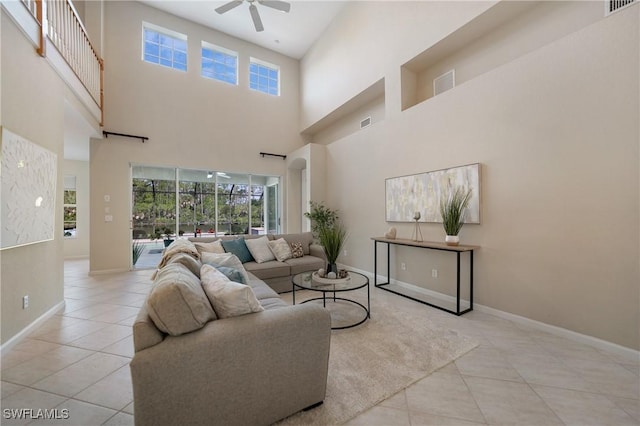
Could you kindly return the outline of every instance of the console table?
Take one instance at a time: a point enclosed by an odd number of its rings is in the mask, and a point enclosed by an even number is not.
[[[451,246],[444,243],[427,241],[419,242],[406,239],[390,239],[382,237],[372,237],[374,244],[374,286],[433,307],[459,316],[469,311],[473,310],[473,257],[474,251],[480,246],[466,245]],[[456,311],[437,305],[411,295],[402,288],[389,288],[391,279],[390,260],[390,245],[395,245],[450,252],[456,253]],[[461,312],[460,303],[461,286],[460,277],[461,253],[468,253],[469,257],[469,307]],[[386,244],[387,248],[387,282],[382,283],[378,283],[377,266],[377,252],[378,244]]]

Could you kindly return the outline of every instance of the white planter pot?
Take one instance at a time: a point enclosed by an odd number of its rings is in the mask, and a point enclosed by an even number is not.
[[[448,245],[457,246],[459,243],[459,236],[455,235],[456,236],[447,235],[445,238],[445,243]]]

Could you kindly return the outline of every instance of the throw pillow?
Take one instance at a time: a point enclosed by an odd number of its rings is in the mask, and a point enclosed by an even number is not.
[[[211,265],[215,267],[227,267],[232,268],[240,272],[244,279],[244,283],[248,283],[250,280],[248,274],[243,265],[238,258],[238,257],[231,253],[218,254],[212,253],[203,253],[202,258],[202,263]]]
[[[208,299],[203,290],[199,279],[180,263],[172,263],[161,269],[158,273],[146,302],[146,308],[150,317],[158,329],[173,336],[179,335],[200,329],[210,320],[217,318]]]
[[[173,256],[178,253],[186,253],[192,255],[194,258],[199,259],[200,255],[195,246],[192,242],[184,238],[180,238],[175,240],[171,245],[164,250],[159,264],[157,268],[162,269],[167,263],[169,259]]]
[[[202,265],[200,261],[196,259],[191,255],[187,253],[178,253],[170,258],[167,262],[167,266],[174,263],[179,263],[183,265],[188,268],[191,272],[199,278],[200,276],[200,270]]]
[[[235,268],[216,265],[216,264],[211,263],[209,264],[228,277],[230,281],[239,282],[237,283],[247,284],[245,277],[241,271]]]
[[[304,253],[302,243],[298,242],[293,242],[292,244],[291,242],[291,247],[292,257],[295,258],[299,258],[304,256]]]
[[[219,318],[228,318],[263,311],[264,309],[260,304],[252,290],[249,286],[231,281],[223,274],[212,266],[205,264],[201,270],[201,281],[203,289]]]
[[[266,235],[261,237],[252,239],[246,239],[245,243],[252,256],[257,263],[262,263],[276,259],[269,247],[269,241]]]
[[[269,247],[273,253],[276,259],[281,262],[292,257],[291,249],[289,245],[284,238],[281,238],[276,240],[268,242]]]
[[[196,242],[194,244],[196,248],[200,255],[204,252],[217,253],[226,253],[222,245],[220,240],[215,241],[206,243]]]
[[[222,240],[222,245],[227,253],[232,253],[238,257],[242,263],[250,262],[254,260],[251,254],[246,245],[244,238],[236,238],[238,239],[226,240]]]

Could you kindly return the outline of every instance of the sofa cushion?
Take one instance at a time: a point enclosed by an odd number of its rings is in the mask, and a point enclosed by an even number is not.
[[[296,242],[300,242],[302,244],[304,255],[309,255],[309,246],[313,241],[313,237],[311,232],[304,232],[302,233],[286,234],[278,235],[274,235],[274,239],[284,238],[289,244]]]
[[[151,291],[146,301],[146,310],[158,329],[175,337],[201,328],[209,321],[217,318],[203,290],[199,279],[183,265],[179,263],[171,263],[158,272]]]
[[[243,265],[247,271],[253,273],[257,278],[262,279],[272,278],[276,277],[289,276],[291,270],[289,265],[285,263],[274,260],[267,262],[261,263],[259,264],[255,262],[248,262]]]
[[[218,317],[221,318],[228,318],[263,311],[264,309],[258,301],[250,286],[231,281],[223,274],[210,265],[204,264],[201,270],[201,278],[202,286]]]
[[[277,293],[270,287],[260,280],[255,280],[248,283],[251,287],[256,297],[259,301],[263,299],[279,297]]]
[[[177,253],[168,259],[166,265],[175,263],[179,263],[183,265],[189,269],[195,276],[200,277],[200,270],[202,263],[198,259],[194,258],[191,254],[185,253]]]
[[[249,277],[245,268],[242,263],[238,258],[238,257],[231,253],[218,254],[214,253],[203,253],[201,260],[203,264],[209,264],[215,267],[228,267],[240,271],[244,278],[244,283],[249,282]]]
[[[242,263],[245,263],[254,260],[245,242],[244,238],[236,238],[229,240],[222,240],[222,245],[227,253],[232,253],[238,257]]]
[[[294,258],[286,260],[285,263],[291,267],[291,276],[302,272],[316,270],[326,267],[325,260],[316,257],[308,255],[300,258]]]
[[[261,237],[252,239],[246,239],[245,243],[252,256],[256,263],[263,263],[269,261],[276,259],[275,258],[274,254],[269,247],[269,241],[266,235]]]
[[[264,310],[268,310],[281,308],[290,306],[280,298],[278,297],[274,297],[276,298],[269,298],[260,300],[260,303]]]
[[[216,240],[216,241],[204,243],[205,242],[194,242],[194,245],[199,253],[201,254],[204,252],[217,253],[221,254],[226,252],[220,240]]]
[[[269,241],[268,245],[277,260],[281,262],[292,257],[292,253],[291,248],[287,242],[284,238],[280,238],[276,240]]]

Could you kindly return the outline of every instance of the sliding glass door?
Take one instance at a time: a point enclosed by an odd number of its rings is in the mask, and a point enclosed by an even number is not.
[[[177,237],[280,233],[280,220],[279,177],[229,173],[217,171],[182,169],[142,166],[134,165],[132,169],[132,217],[133,265],[137,267],[155,267],[164,246],[169,244]]]

